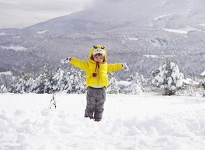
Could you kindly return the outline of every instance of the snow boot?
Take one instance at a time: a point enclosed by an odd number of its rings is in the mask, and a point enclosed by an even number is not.
[[[95,117],[94,121],[98,122],[102,120],[100,119],[96,119]]]

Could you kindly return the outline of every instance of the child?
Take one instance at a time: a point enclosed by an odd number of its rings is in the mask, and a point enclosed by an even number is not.
[[[123,64],[121,63],[107,64],[107,53],[105,47],[104,47],[100,45],[96,45],[91,48],[91,49],[89,53],[89,56],[87,61],[80,60],[73,57],[62,60],[61,63],[66,63],[70,62],[73,65],[85,71],[86,73],[86,79],[87,95],[86,100],[87,98],[87,104],[85,112],[85,117],[90,117],[88,118],[93,119],[98,122],[102,119],[102,114],[104,110],[104,103],[106,99],[106,88],[108,85],[108,77],[107,73],[109,72],[116,71],[122,69],[126,71],[130,70],[129,69],[125,63]]]

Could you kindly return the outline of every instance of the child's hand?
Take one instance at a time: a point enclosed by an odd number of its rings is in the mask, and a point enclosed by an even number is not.
[[[69,62],[71,58],[66,58],[62,60],[61,61],[62,64],[69,63]]]
[[[123,63],[122,66],[125,71],[128,71],[129,69],[126,63]]]

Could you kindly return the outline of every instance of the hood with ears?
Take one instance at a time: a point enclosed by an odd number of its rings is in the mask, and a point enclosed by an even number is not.
[[[104,58],[105,56],[105,62],[107,62],[107,52],[104,46],[98,45],[94,45],[90,50],[89,54],[88,59],[91,59],[93,54],[93,51],[96,49],[102,49],[104,51],[105,55]]]

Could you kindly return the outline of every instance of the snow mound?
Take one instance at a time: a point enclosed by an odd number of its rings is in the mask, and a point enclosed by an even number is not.
[[[46,94],[1,94],[0,105],[0,149],[31,150],[41,149],[46,150],[103,150],[135,149],[158,150],[203,150],[205,142],[205,108],[204,106],[205,102],[203,98],[199,97],[171,96],[171,97],[159,96],[153,93],[141,95],[107,95],[107,100],[105,104],[105,109],[103,119],[100,123],[83,117],[86,102],[84,94],[80,95],[60,93],[56,95],[57,105],[57,109],[47,109],[52,95]]]

